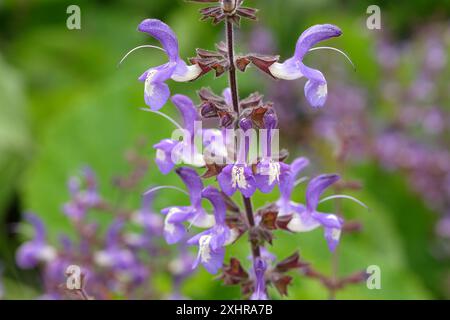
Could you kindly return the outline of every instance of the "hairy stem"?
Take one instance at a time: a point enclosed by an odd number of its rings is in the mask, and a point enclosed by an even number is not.
[[[243,197],[248,223],[252,229],[255,226],[254,217],[251,199],[244,196]],[[258,244],[258,239],[254,237],[252,232],[250,232],[250,240],[253,258],[254,259],[255,259],[261,255],[260,250],[260,248]]]
[[[234,58],[234,35],[233,24],[230,19],[227,19],[226,24],[227,44],[228,48],[229,70],[229,83],[232,95],[233,108],[235,112],[239,115],[240,111],[238,90],[236,72],[236,68]],[[244,196],[243,195],[243,199],[248,223],[251,229],[255,226],[254,216],[252,204],[251,199]],[[255,238],[252,232],[250,232],[250,240],[253,258],[255,259],[260,256],[260,249],[258,245],[258,239]]]
[[[232,99],[234,111],[239,115],[240,111],[238,91],[235,62],[234,55],[234,35],[233,24],[228,18],[226,22],[227,44],[228,48],[229,68],[229,83],[232,95]]]

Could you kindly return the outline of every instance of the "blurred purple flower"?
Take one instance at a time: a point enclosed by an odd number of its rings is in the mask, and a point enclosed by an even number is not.
[[[46,233],[45,228],[43,223],[36,215],[32,214],[26,214],[25,219],[34,227],[35,231],[34,238],[30,241],[26,242],[20,246],[16,254],[16,261],[19,267],[26,269],[32,268],[36,266],[42,262],[50,262],[56,258],[56,250],[52,246],[48,245],[46,238]]]
[[[82,181],[80,181],[78,177],[70,177],[68,187],[71,196],[71,200],[63,206],[63,212],[73,220],[80,221],[85,217],[87,211],[95,207],[101,203],[101,199],[98,194],[97,185],[97,179],[93,171],[89,168],[84,168],[82,175]]]

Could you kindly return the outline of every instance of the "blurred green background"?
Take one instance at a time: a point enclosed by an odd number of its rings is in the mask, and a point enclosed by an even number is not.
[[[148,150],[144,150],[151,164],[146,180],[148,185],[161,184],[181,185],[176,175],[162,176],[153,163],[154,152],[151,145],[170,135],[173,126],[156,116],[139,110],[144,106],[142,85],[136,78],[149,67],[165,61],[163,54],[145,49],[135,53],[118,68],[118,63],[127,50],[142,44],[154,43],[148,36],[135,31],[139,21],[149,17],[162,19],[172,27],[179,37],[181,57],[193,57],[195,48],[210,49],[223,38],[222,28],[199,21],[198,6],[179,0],[97,0],[81,1],[45,0],[0,0],[0,260],[4,269],[3,280],[6,298],[34,298],[41,292],[38,273],[19,270],[14,264],[14,252],[21,240],[15,231],[24,210],[32,210],[44,218],[52,240],[62,231],[71,232],[65,216],[60,213],[61,204],[69,198],[65,187],[67,178],[87,163],[97,172],[102,192],[114,198],[114,190],[109,187],[111,176],[128,170],[123,154],[142,136],[149,141]],[[348,287],[337,295],[342,299],[428,299],[448,297],[449,258],[434,255],[434,226],[439,218],[410,187],[400,171],[389,172],[368,159],[346,168],[345,177],[359,179],[363,184],[363,190],[352,194],[371,206],[369,213],[349,201],[342,204],[346,219],[356,218],[364,224],[362,233],[345,235],[340,247],[340,275],[364,269],[370,265],[379,265],[382,271],[382,290],[368,290],[364,284]],[[345,79],[334,78],[366,89],[372,114],[382,113],[380,83],[384,77],[376,58],[376,40],[387,35],[399,43],[412,39],[426,24],[440,22],[448,27],[450,14],[450,1],[413,0],[409,1],[256,0],[245,2],[260,9],[259,18],[262,25],[273,33],[274,52],[289,57],[300,33],[312,24],[325,22],[339,25],[345,34],[341,39],[333,40],[333,45],[345,50],[357,65],[357,71]],[[298,249],[303,257],[325,273],[331,272],[331,255],[327,250],[321,231],[298,235],[279,234],[272,251],[281,259]],[[184,295],[196,299],[239,298],[239,288],[225,287],[202,269],[183,288]],[[288,297],[292,299],[327,299],[326,290],[316,282],[296,275]],[[214,75],[210,74],[195,82],[187,84],[171,83],[171,92],[185,94],[196,100],[195,91],[202,86],[210,86],[219,93],[227,85],[226,76],[212,82]],[[242,96],[256,90],[263,92],[269,83],[252,70],[244,75],[239,75]],[[366,29],[366,7],[377,3],[382,9],[382,30]],[[66,9],[72,3],[81,7],[81,30],[67,30],[66,25]],[[249,253],[245,236],[226,254],[245,258]],[[158,209],[185,200],[172,193],[157,199]],[[315,172],[331,172],[336,170],[336,162],[324,158]],[[244,21],[238,39],[246,40],[255,28],[254,23]],[[295,146],[293,154],[309,155],[299,142],[291,139],[286,145]],[[277,197],[258,194],[254,203],[261,205]],[[163,277],[157,281],[161,290],[169,290],[168,280]],[[176,118],[175,107],[169,105],[163,110]],[[246,52],[249,41],[241,41],[238,51]],[[340,57],[331,54],[332,63],[344,64]],[[141,199],[139,193],[128,200],[137,205]],[[442,96],[443,106],[449,106],[449,96]],[[296,199],[302,201],[302,193],[297,192]],[[303,82],[297,84],[300,93],[303,89]],[[330,67],[323,72],[329,74],[334,71]],[[331,104],[319,112],[326,113]]]

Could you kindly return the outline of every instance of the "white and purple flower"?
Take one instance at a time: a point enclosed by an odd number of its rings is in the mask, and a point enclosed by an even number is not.
[[[36,215],[32,214],[27,214],[25,218],[34,228],[35,230],[34,238],[32,240],[25,243],[21,245],[17,252],[16,257],[16,261],[18,266],[22,268],[27,269],[35,267],[40,263],[49,262],[53,261],[56,257],[56,250],[51,246],[47,243],[46,237],[46,233],[45,228],[43,223]]]
[[[309,160],[305,158],[301,157],[294,160],[289,166],[288,171],[281,175],[279,187],[280,189],[280,197],[277,203],[279,210],[278,216],[285,216],[296,212],[298,213],[304,211],[304,206],[300,204],[296,203],[291,200],[292,193],[294,188],[296,184],[296,180],[300,172],[304,170],[309,164]]]
[[[185,184],[188,190],[191,204],[188,206],[175,206],[163,209],[162,213],[166,215],[164,223],[164,237],[169,244],[173,244],[179,242],[186,234],[186,229],[183,222],[189,222],[193,225],[202,228],[211,228],[215,223],[215,219],[213,215],[208,215],[202,207],[202,197],[203,183],[200,177],[194,169],[182,167],[176,170],[177,173],[181,178]]]
[[[330,24],[314,25],[302,33],[297,42],[294,56],[282,63],[276,62],[269,67],[269,71],[273,77],[286,80],[295,80],[304,77],[308,79],[304,89],[307,100],[314,107],[322,107],[326,102],[328,90],[327,87],[327,82],[324,76],[320,71],[304,65],[303,60],[304,57],[311,48],[317,43],[331,38],[340,36],[342,32],[338,27]]]
[[[344,223],[343,219],[333,214],[317,212],[317,208],[321,194],[330,186],[334,183],[338,181],[340,177],[337,175],[321,175],[311,180],[308,185],[306,193],[306,207],[301,206],[295,207],[297,209],[287,227],[290,230],[294,232],[306,232],[311,231],[321,226],[324,228],[325,236],[330,251],[335,251],[340,239],[342,227]]]
[[[203,197],[211,202],[214,208],[215,223],[213,227],[205,231],[200,233],[188,240],[188,245],[198,245],[199,249],[196,261],[195,262],[193,268],[195,268],[201,263],[209,273],[215,274],[222,268],[225,252],[225,246],[234,242],[237,237],[237,233],[230,229],[226,224],[226,205],[220,192],[216,188],[209,186],[203,190],[202,195]]]
[[[189,66],[180,58],[178,41],[176,36],[172,29],[166,24],[159,20],[155,19],[146,19],[138,25],[138,30],[148,34],[160,42],[169,59],[167,63],[160,66],[150,68],[138,79],[145,83],[144,95],[146,104],[153,110],[158,110],[162,108],[170,97],[170,91],[168,86],[165,82],[169,79],[179,82],[185,82],[194,80],[202,74],[202,70],[197,64]]]
[[[222,172],[218,175],[217,179],[222,191],[228,196],[231,196],[238,190],[246,197],[248,198],[252,196],[256,190],[257,185],[251,167],[245,164],[235,163],[237,164],[230,164],[223,168]]]
[[[153,146],[156,150],[156,157],[155,161],[162,174],[167,174],[171,172],[177,163],[181,160],[185,163],[197,166],[201,166],[205,164],[202,155],[197,152],[194,144],[195,128],[195,122],[200,119],[194,104],[187,96],[181,95],[174,95],[171,100],[178,110],[183,119],[184,132],[182,141],[169,139],[165,139],[161,141]]]

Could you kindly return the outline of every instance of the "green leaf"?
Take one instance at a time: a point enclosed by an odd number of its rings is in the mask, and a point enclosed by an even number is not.
[[[30,149],[30,139],[28,131],[28,124],[26,120],[25,105],[23,89],[21,81],[17,73],[7,65],[1,56],[0,57],[0,123],[0,220],[5,212],[6,205],[10,202],[13,191],[19,182],[19,178]]]

